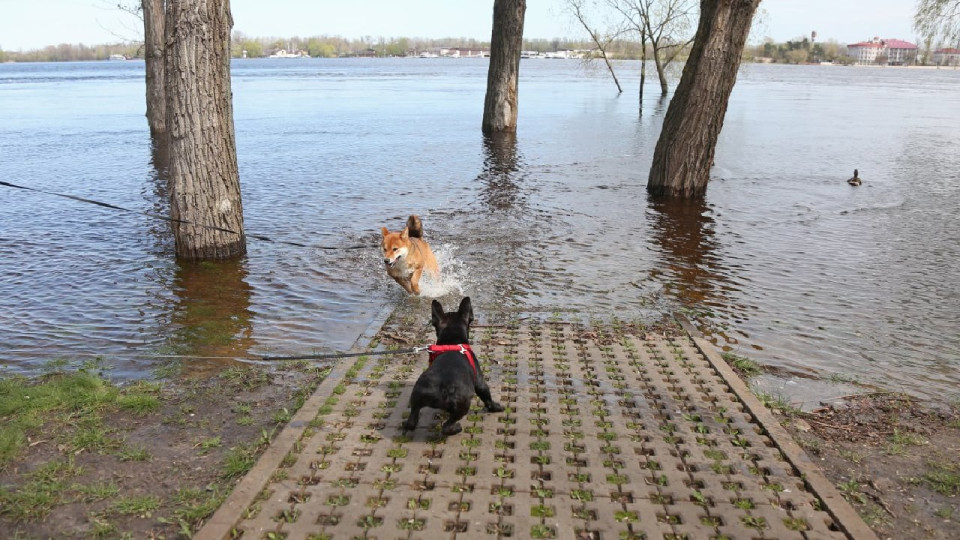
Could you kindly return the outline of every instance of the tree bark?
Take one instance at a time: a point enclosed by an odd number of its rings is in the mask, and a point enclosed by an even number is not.
[[[698,198],[705,194],[717,142],[740,63],[742,53],[759,0],[701,0],[700,21],[692,49],[676,91],[665,116],[661,133],[656,146],[647,186],[648,192],[655,196],[667,196],[681,198]]]
[[[234,130],[230,81],[230,33],[233,24],[229,0],[170,0],[167,7],[166,32],[167,123],[170,139],[170,194],[172,218],[180,221],[173,224],[177,257],[188,260],[227,259],[245,254],[246,249]]]
[[[526,0],[495,0],[487,86],[482,124],[483,134],[490,134],[507,131],[516,132],[518,110],[518,80],[520,60],[523,38],[523,29]]]
[[[164,0],[141,0],[144,28],[144,44],[146,92],[146,114],[151,134],[155,144],[164,144],[163,138],[166,133],[166,129],[164,62],[164,30],[165,4]]]

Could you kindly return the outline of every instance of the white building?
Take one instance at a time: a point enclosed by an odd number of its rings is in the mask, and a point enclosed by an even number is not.
[[[934,51],[933,56],[933,64],[940,66],[956,66],[960,65],[960,49],[954,48],[945,48]]]
[[[917,50],[917,45],[898,39],[882,39],[874,36],[873,40],[847,45],[847,55],[855,59],[856,64],[865,65],[877,64],[878,60],[885,60],[884,63],[888,65],[904,65],[911,64],[916,60]]]

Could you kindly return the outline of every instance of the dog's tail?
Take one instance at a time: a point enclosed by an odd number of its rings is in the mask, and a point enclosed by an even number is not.
[[[415,238],[423,238],[423,230],[421,221],[418,216],[414,215],[410,215],[408,219],[406,224],[408,231],[409,236]]]

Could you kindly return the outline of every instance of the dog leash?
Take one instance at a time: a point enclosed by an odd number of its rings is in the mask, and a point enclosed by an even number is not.
[[[346,358],[364,356],[371,356],[418,353],[429,350],[430,346],[415,347],[406,349],[399,349],[379,351],[347,353],[339,353],[293,356],[267,356],[261,357],[261,361],[280,361],[303,360],[320,360]]]

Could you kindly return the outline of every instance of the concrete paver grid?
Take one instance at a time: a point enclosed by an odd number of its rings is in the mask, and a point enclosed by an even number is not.
[[[861,522],[850,528],[846,522],[857,516],[828,511],[823,498],[807,489],[816,470],[790,462],[762,424],[690,338],[648,338],[615,334],[611,328],[580,329],[568,324],[538,324],[519,327],[488,327],[475,330],[474,342],[493,394],[508,409],[499,415],[486,413],[477,399],[473,410],[461,423],[465,431],[450,438],[439,437],[440,413],[425,408],[419,427],[410,434],[401,430],[412,385],[426,364],[425,354],[371,357],[337,368],[304,407],[285,448],[260,461],[198,536],[202,538],[574,538],[578,539],[849,538],[849,531],[865,530]]]

